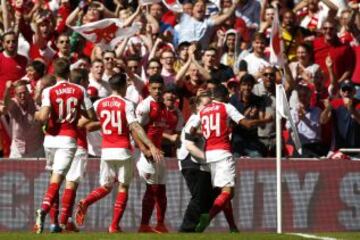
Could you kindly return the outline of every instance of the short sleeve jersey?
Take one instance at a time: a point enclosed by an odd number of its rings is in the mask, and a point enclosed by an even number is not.
[[[101,126],[101,133],[103,138],[102,143],[102,149],[113,148],[131,149],[129,134],[129,124],[137,121],[135,116],[133,104],[129,101],[119,96],[110,96],[99,100],[94,104],[96,113],[100,122]]]
[[[204,107],[200,112],[200,117],[202,132],[204,137],[206,141],[205,146],[205,150],[206,158],[207,162],[213,162],[221,160],[226,157],[231,156],[231,147],[229,135],[230,133],[229,120],[233,120],[234,122],[238,123],[245,117],[235,109],[232,105],[220,102],[214,101],[213,102]]]
[[[78,128],[77,131],[77,145],[79,149],[79,147],[86,150],[88,149],[87,144],[88,144],[87,141],[87,131],[83,128]]]
[[[161,102],[157,102],[150,96],[140,103],[137,108],[136,111],[137,116],[140,123],[144,128],[146,132],[149,139],[153,142],[156,147],[161,148],[162,139],[162,135],[167,126],[167,111],[165,105]]]
[[[47,125],[44,146],[47,147],[53,147],[58,148],[59,146],[66,147],[76,147],[77,129],[77,125],[80,109],[88,110],[92,107],[92,103],[88,97],[84,88],[78,85],[65,81],[59,81],[59,82],[53,86],[47,88],[43,91],[42,98],[42,107],[51,107],[51,111],[50,118]],[[73,140],[75,140],[75,144],[73,144]],[[62,136],[62,139],[58,138]],[[70,137],[71,141],[68,141]]]
[[[167,115],[167,121],[166,132],[170,133],[172,134],[176,132],[180,132],[184,124],[184,120],[182,116],[182,114],[179,109],[175,108],[175,109],[168,110],[166,111]]]

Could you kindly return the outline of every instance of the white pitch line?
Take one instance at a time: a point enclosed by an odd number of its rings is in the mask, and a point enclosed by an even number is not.
[[[293,235],[298,236],[309,239],[327,240],[340,240],[342,239],[332,238],[334,237],[329,237],[323,236],[325,237],[310,234],[298,233],[289,233],[289,235]]]

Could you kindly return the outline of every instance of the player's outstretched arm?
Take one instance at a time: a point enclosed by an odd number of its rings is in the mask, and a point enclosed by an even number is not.
[[[155,146],[147,136],[145,132],[138,122],[134,122],[130,124],[130,130],[135,133],[144,145],[149,149],[154,160],[154,161],[158,162],[162,160],[163,159],[163,155],[159,149],[155,147]]]

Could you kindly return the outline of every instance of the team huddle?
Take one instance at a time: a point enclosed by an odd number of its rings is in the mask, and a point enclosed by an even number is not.
[[[51,171],[50,183],[41,203],[41,208],[37,210],[34,231],[38,233],[43,233],[46,214],[50,215],[52,232],[74,231],[85,222],[87,210],[92,204],[108,195],[116,184],[118,191],[113,209],[113,217],[108,229],[110,233],[121,232],[120,221],[125,211],[128,198],[128,191],[133,176],[135,156],[134,152],[140,151],[140,156],[136,164],[139,175],[145,182],[146,188],[142,203],[142,214],[139,232],[165,233],[169,231],[164,223],[167,204],[165,183],[166,166],[161,147],[163,132],[167,125],[172,124],[170,115],[163,102],[164,81],[160,75],[151,76],[148,85],[149,95],[134,109],[133,103],[125,98],[127,86],[127,76],[121,73],[116,74],[108,80],[112,92],[110,96],[100,99],[92,103],[86,93],[81,77],[70,77],[69,61],[60,57],[54,63],[54,70],[57,83],[43,90],[41,108],[35,115],[36,119],[44,124],[45,137],[44,144],[47,162],[46,168]],[[272,119],[252,120],[247,119],[232,106],[226,103],[229,95],[225,87],[221,86],[210,92],[203,92],[191,100],[193,114],[184,126],[176,126],[181,132],[181,143],[177,150],[179,165],[192,196],[185,213],[179,232],[203,232],[217,214],[223,210],[231,231],[237,231],[232,211],[231,200],[234,191],[235,179],[235,162],[232,156],[229,137],[230,131],[230,119],[232,124],[240,124],[247,127],[266,123]],[[92,191],[76,205],[74,223],[72,218],[76,195],[76,190],[86,168],[87,155],[86,146],[86,132],[101,129],[102,141],[99,183],[98,187]],[[59,217],[59,189],[64,180],[66,181],[61,203],[61,212]],[[149,225],[153,209],[156,208],[157,224],[153,227]]]

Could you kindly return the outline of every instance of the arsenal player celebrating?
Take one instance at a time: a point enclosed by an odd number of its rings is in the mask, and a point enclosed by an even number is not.
[[[142,217],[139,232],[166,232],[168,231],[164,223],[165,214],[167,205],[165,182],[165,174],[166,168],[164,162],[155,162],[147,157],[145,153],[142,153],[137,164],[139,175],[146,181],[146,191],[145,191],[142,203]],[[163,78],[159,75],[154,75],[149,78],[149,91],[150,95],[139,104],[136,111],[140,123],[146,131],[147,135],[152,141],[156,147],[161,148],[163,131],[167,125],[167,111],[162,99],[162,95],[164,87],[164,83]],[[149,223],[155,204],[157,209],[157,225],[154,229],[149,226]]]
[[[55,85],[45,89],[42,94],[42,105],[40,110],[35,115],[36,119],[47,124],[46,134],[44,141],[44,146],[47,160],[52,163],[52,173],[49,186],[42,202],[41,208],[36,211],[36,222],[34,228],[35,233],[42,233],[46,216],[59,193],[60,186],[70,166],[77,148],[77,124],[81,109],[86,110],[87,117],[94,118],[94,113],[90,99],[87,97],[85,89],[80,86],[67,81],[70,71],[70,65],[67,59],[60,58],[55,61],[54,65],[55,75],[58,81]]]
[[[62,199],[60,221],[60,226],[58,221],[59,205],[59,199],[58,195],[55,199],[49,214],[51,222],[50,228],[50,232],[54,233],[57,232],[61,232],[62,230],[71,231],[77,232],[78,230],[71,218],[72,217],[73,207],[75,200],[76,196],[76,192],[79,184],[84,175],[87,163],[88,154],[87,149],[86,129],[84,127],[80,127],[81,122],[88,122],[88,119],[82,116],[79,120],[78,124],[77,133],[77,149],[75,153],[74,158],[68,171],[65,178],[66,180],[65,187]],[[84,69],[75,69],[71,71],[69,79],[70,82],[81,86],[86,89],[88,85],[88,72]],[[47,166],[48,169],[51,169],[51,166]]]
[[[199,222],[195,229],[196,232],[203,232],[213,218],[228,205],[233,195],[235,180],[235,162],[232,155],[230,141],[229,137],[230,131],[228,123],[231,120],[248,128],[271,121],[271,118],[267,118],[260,120],[248,120],[231,105],[226,103],[229,95],[228,90],[222,85],[213,90],[213,101],[204,107],[200,112],[200,120],[197,125],[201,125],[203,135],[205,139],[205,157],[210,169],[211,175],[211,179],[213,187],[220,188],[221,192],[215,200],[208,214],[201,214]]]
[[[108,97],[99,100],[94,103],[95,110],[101,125],[101,132],[103,137],[100,169],[100,187],[94,190],[84,199],[80,201],[76,213],[76,222],[81,225],[84,221],[85,216],[88,206],[107,195],[111,190],[116,180],[119,182],[118,193],[114,206],[114,212],[112,222],[108,230],[111,233],[121,232],[119,225],[122,216],[125,210],[128,197],[128,191],[133,172],[133,164],[130,140],[129,136],[130,132],[137,135],[137,139],[141,139],[142,143],[150,150],[151,155],[155,161],[161,160],[161,153],[149,139],[144,131],[137,121],[135,116],[133,104],[128,100],[124,98],[127,87],[127,80],[125,74],[115,74],[109,80],[109,84],[112,90],[112,94]]]

